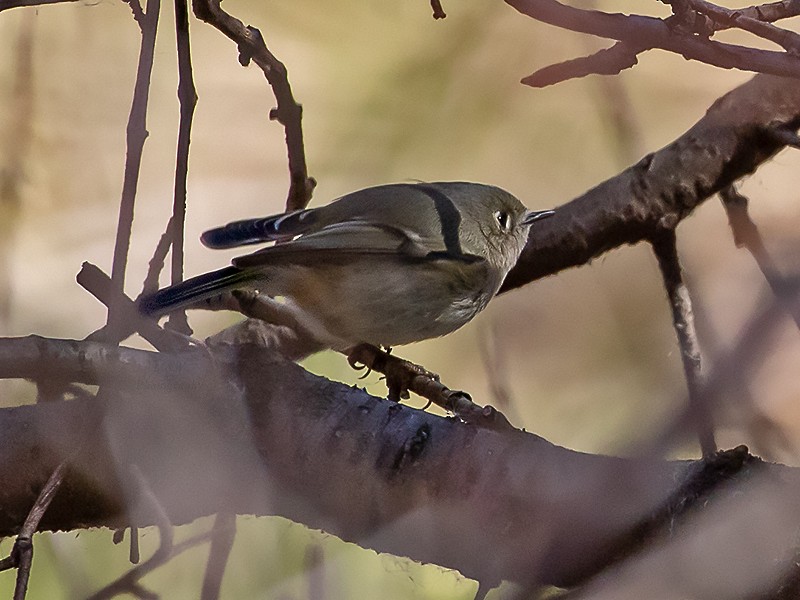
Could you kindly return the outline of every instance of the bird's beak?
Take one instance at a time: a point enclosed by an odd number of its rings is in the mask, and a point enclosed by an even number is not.
[[[522,225],[528,225],[533,223],[536,221],[552,216],[556,212],[553,210],[544,210],[540,211],[528,211],[522,220]]]

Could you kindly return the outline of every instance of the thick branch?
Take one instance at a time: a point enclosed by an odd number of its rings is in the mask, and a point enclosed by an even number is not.
[[[781,467],[764,468],[740,451],[722,459],[727,468],[696,469],[692,463],[622,459],[571,452],[525,432],[499,433],[421,412],[309,374],[297,366],[254,347],[220,348],[215,354],[191,353],[178,357],[109,346],[104,354],[97,344],[25,339],[3,341],[0,374],[39,372],[44,364],[77,381],[104,381],[105,396],[95,401],[70,401],[0,410],[0,426],[6,459],[0,463],[0,488],[5,496],[0,515],[0,535],[14,534],[24,520],[33,492],[80,439],[89,415],[104,405],[104,424],[76,459],[41,525],[48,529],[155,523],[159,519],[146,504],[135,504],[138,486],[129,480],[132,464],[140,471],[171,522],[180,523],[220,511],[259,514],[280,514],[370,547],[453,568],[482,581],[510,580],[567,584],[581,580],[632,551],[663,530],[680,531],[682,515],[696,510],[708,515],[717,503],[740,503],[731,511],[732,527],[713,521],[725,530],[724,545],[737,544],[751,565],[774,565],[791,543],[794,521],[781,524],[780,535],[765,523],[771,551],[750,551],[753,536],[743,536],[737,527],[740,519],[764,520],[749,502],[766,485],[774,501],[770,515],[797,514],[797,490],[774,478],[797,479],[793,470]],[[133,384],[117,376],[126,370],[140,373]],[[727,492],[724,482],[742,479]]]
[[[503,289],[508,290],[569,267],[584,264],[613,248],[649,239],[663,229],[673,228],[701,203],[734,181],[750,173],[784,147],[786,141],[775,131],[794,130],[800,125],[800,80],[759,75],[716,101],[701,120],[679,138],[661,150],[647,156],[638,163],[559,208],[553,217],[536,224],[521,259],[506,279]]]

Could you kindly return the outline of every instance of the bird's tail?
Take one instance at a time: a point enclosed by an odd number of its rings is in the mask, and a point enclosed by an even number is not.
[[[158,317],[179,309],[186,308],[199,302],[213,297],[231,289],[238,287],[253,276],[247,271],[230,266],[215,271],[194,277],[180,283],[162,289],[151,295],[142,298],[138,301],[139,311],[146,315]]]

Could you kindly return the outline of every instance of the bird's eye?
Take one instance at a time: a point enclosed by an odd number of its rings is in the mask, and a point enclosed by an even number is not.
[[[503,211],[495,211],[494,215],[502,231],[506,232],[510,231],[511,227],[511,217],[507,212]]]

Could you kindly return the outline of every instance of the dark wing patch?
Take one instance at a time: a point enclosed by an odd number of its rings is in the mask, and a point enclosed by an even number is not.
[[[261,265],[292,264],[313,264],[322,261],[331,261],[352,260],[355,256],[372,255],[393,256],[410,260],[440,260],[444,258],[467,260],[480,259],[471,255],[449,256],[446,250],[433,249],[426,246],[424,242],[400,228],[387,225],[354,221],[329,225],[317,232],[310,233],[285,243],[263,249],[257,252],[233,259],[233,264],[239,268],[257,267]]]
[[[306,209],[283,214],[232,222],[226,225],[206,231],[201,236],[201,242],[207,247],[217,249],[223,249],[274,241],[284,241],[303,234],[317,222],[316,209]]]

